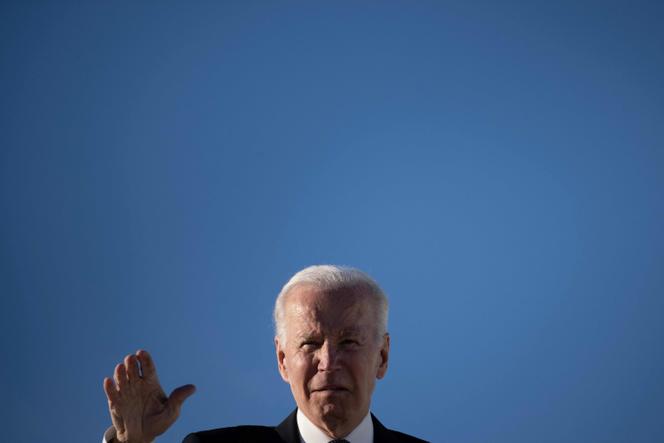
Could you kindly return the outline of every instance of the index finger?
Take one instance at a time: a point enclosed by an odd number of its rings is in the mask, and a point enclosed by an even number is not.
[[[113,382],[110,378],[106,377],[103,381],[103,388],[109,402],[114,404],[118,402],[118,393],[116,388]]]
[[[143,350],[139,350],[136,354],[141,366],[142,377],[147,380],[151,380],[158,381],[155,365],[150,355],[147,351]]]

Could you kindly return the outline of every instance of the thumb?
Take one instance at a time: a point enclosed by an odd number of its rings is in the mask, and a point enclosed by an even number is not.
[[[196,391],[196,387],[191,384],[187,384],[174,389],[171,393],[169,397],[169,402],[174,406],[179,409],[183,402]]]

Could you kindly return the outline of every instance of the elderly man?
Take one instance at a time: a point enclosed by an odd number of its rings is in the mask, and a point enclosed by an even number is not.
[[[383,377],[387,371],[390,341],[387,331],[388,302],[376,281],[357,269],[326,265],[309,267],[295,274],[285,285],[276,299],[274,317],[276,330],[275,345],[278,368],[283,380],[289,384],[298,408],[277,427],[259,426],[240,426],[192,433],[185,438],[184,443],[244,442],[311,443],[348,442],[352,443],[419,442],[423,440],[385,428],[369,411],[375,380]],[[194,385],[186,385],[176,389],[167,397],[159,384],[154,363],[147,352],[139,351],[134,355],[129,355],[115,368],[114,379],[103,379],[113,426],[105,433],[104,440],[132,443],[150,442],[167,430],[177,418],[182,402],[195,391]]]

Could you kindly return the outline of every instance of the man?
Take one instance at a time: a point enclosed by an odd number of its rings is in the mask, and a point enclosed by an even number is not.
[[[247,442],[308,443],[348,442],[352,443],[419,442],[423,440],[385,428],[369,411],[375,380],[383,378],[387,370],[390,340],[387,330],[388,303],[386,297],[376,282],[357,269],[326,265],[309,267],[295,274],[282,289],[275,302],[274,315],[276,335],[274,340],[279,373],[289,385],[298,408],[277,427],[257,426],[243,426],[199,432],[188,435],[183,443]],[[123,443],[146,443],[165,432],[177,418],[182,402],[196,390],[192,384],[178,387],[167,398],[158,381],[154,364],[147,351],[139,351],[134,355],[129,355],[115,368],[114,379],[105,378],[104,383],[113,425],[105,435],[104,441],[116,440]]]

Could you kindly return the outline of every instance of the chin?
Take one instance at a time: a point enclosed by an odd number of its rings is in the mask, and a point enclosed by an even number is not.
[[[316,411],[322,418],[329,419],[343,419],[346,409],[342,403],[335,401],[331,401],[323,401],[316,405]]]

